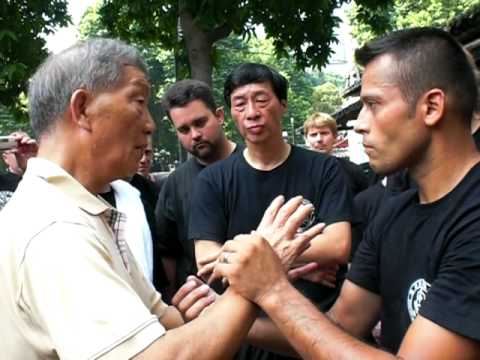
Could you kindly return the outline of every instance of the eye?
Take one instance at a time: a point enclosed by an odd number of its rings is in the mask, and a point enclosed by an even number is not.
[[[245,106],[245,102],[241,101],[242,102],[237,102],[232,105],[236,108],[240,108]]]
[[[177,132],[178,132],[182,134],[187,134],[189,131],[190,130],[189,127],[179,127],[178,129],[177,127]]]
[[[202,128],[206,125],[207,121],[207,118],[203,117],[195,120],[192,125],[197,128]]]
[[[363,107],[367,108],[369,110],[375,110],[377,106],[377,102],[373,100],[369,99],[365,99],[364,101],[363,99]]]

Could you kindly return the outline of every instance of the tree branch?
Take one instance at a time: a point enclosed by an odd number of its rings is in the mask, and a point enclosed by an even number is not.
[[[207,34],[209,40],[212,44],[219,40],[226,38],[230,34],[232,30],[231,26],[226,23],[223,24],[213,29]]]

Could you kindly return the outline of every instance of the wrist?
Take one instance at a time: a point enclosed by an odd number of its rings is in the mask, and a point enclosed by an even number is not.
[[[282,277],[273,282],[273,283],[263,294],[256,299],[255,303],[266,312],[270,309],[275,307],[282,302],[283,295],[287,292],[291,291],[293,288],[292,286],[286,277]]]

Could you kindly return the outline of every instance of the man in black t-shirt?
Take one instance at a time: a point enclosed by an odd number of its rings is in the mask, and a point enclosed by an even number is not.
[[[160,194],[155,211],[160,241],[160,245],[165,253],[164,262],[171,284],[170,295],[184,283],[188,275],[195,274],[197,270],[195,260],[193,242],[188,241],[187,233],[190,208],[190,196],[194,181],[201,170],[207,166],[230,155],[238,147],[226,138],[223,130],[224,116],[223,109],[216,106],[211,89],[203,82],[196,80],[182,80],[171,86],[164,95],[163,105],[176,130],[177,136],[185,150],[192,156],[169,175]]]
[[[364,67],[361,92],[362,107],[355,129],[363,135],[363,142],[372,167],[379,174],[391,174],[406,167],[418,187],[389,198],[362,241],[337,301],[325,316],[290,285],[276,257],[266,242],[229,242],[222,250],[221,260],[214,269],[216,277],[226,277],[235,291],[259,305],[269,316],[302,358],[393,359],[391,352],[404,359],[479,359],[480,353],[480,156],[470,132],[470,123],[478,94],[472,69],[461,46],[444,30],[432,28],[414,28],[398,31],[369,43],[356,51],[357,62]],[[385,351],[367,345],[356,339],[369,333],[380,318],[382,322],[381,346]]]
[[[284,195],[286,199],[300,195],[316,209],[310,221],[303,226],[304,231],[316,223],[323,222],[327,225],[324,231],[312,241],[310,248],[300,256],[299,261],[303,263],[314,261],[323,265],[336,266],[347,262],[350,249],[350,197],[345,178],[335,158],[287,144],[282,137],[281,120],[287,109],[287,80],[273,69],[261,64],[242,64],[225,79],[224,97],[236,125],[246,144],[246,148],[224,160],[208,167],[197,178],[192,199],[192,215],[190,219],[189,238],[195,241],[195,248],[198,264],[203,265],[202,260],[218,252],[224,242],[239,234],[248,233],[257,227],[266,208],[277,195]],[[338,294],[339,284],[333,288],[302,279],[295,283],[300,290],[323,309],[329,309]],[[273,359],[279,356],[254,349],[244,349],[243,359]],[[338,282],[343,280],[340,272]]]

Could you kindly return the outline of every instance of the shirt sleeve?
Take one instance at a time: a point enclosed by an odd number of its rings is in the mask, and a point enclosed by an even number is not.
[[[437,275],[431,286],[421,307],[419,313],[424,317],[443,327],[459,334],[480,341],[480,333],[479,329],[480,319],[480,232],[479,227],[475,225],[475,229],[464,231],[459,235],[454,233],[455,238],[447,247],[439,267]]]
[[[211,168],[206,168],[196,179],[192,196],[188,238],[191,240],[211,240],[223,243],[226,241],[227,225],[227,216],[224,204],[224,200],[223,196],[224,192],[219,183],[213,179],[220,178],[221,175],[211,171],[214,166]]]
[[[21,275],[19,306],[33,319],[39,320],[37,326],[42,328],[51,341],[60,358],[119,359],[132,357],[142,351],[166,332],[151,310],[161,314],[158,293],[152,291],[151,304],[144,303],[129,283],[113,270],[112,257],[107,248],[92,229],[86,226],[68,223],[55,223],[32,239],[25,253],[20,271]]]
[[[379,265],[380,267],[379,258],[380,254],[379,241],[379,236],[373,236],[377,233],[374,229],[375,223],[369,225],[357,250],[353,258],[350,270],[347,274],[347,279],[359,286],[372,292],[378,294],[380,293],[379,282]]]
[[[318,222],[324,222],[328,225],[334,223],[344,221],[351,222],[352,204],[352,197],[344,173],[340,168],[340,166],[335,158],[328,156],[325,160],[325,167],[316,166],[316,168],[323,168],[323,174],[313,174],[312,179],[321,179],[321,183],[316,198],[318,202],[314,205],[318,209],[317,218]]]

